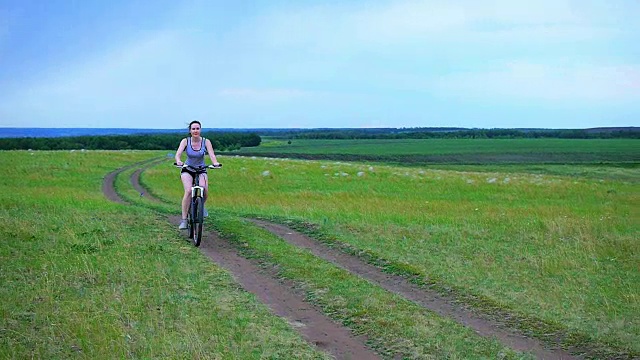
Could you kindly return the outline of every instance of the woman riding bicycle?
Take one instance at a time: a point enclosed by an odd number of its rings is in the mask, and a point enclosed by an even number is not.
[[[214,166],[218,166],[219,164],[216,158],[212,144],[210,140],[201,137],[201,123],[198,121],[192,121],[189,125],[190,136],[181,140],[180,144],[176,152],[175,157],[176,165],[180,166],[184,164],[181,160],[182,153],[186,150],[187,158],[185,164],[193,167],[205,166],[205,154],[207,151]],[[187,229],[187,214],[191,200],[191,188],[195,174],[184,167],[181,172],[181,178],[184,189],[184,195],[182,201],[182,220],[178,229]],[[199,183],[204,189],[204,202],[206,202],[208,191],[208,178],[206,172],[200,175]],[[205,217],[207,213],[205,209]]]

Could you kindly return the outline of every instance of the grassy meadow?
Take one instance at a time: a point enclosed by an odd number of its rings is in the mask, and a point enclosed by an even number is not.
[[[210,216],[207,226],[213,227],[236,245],[246,257],[258,259],[265,265],[279,270],[279,276],[294,283],[305,292],[308,300],[321,308],[331,318],[350,327],[354,333],[367,335],[370,346],[389,358],[430,359],[450,358],[455,359],[531,359],[531,355],[516,352],[500,344],[497,340],[480,337],[472,331],[449,319],[440,316],[381,288],[324,260],[314,257],[309,251],[297,248],[243,218],[244,214],[219,207],[217,200],[215,205],[208,205]],[[178,180],[177,172],[168,161],[144,171],[141,181],[152,189],[152,194],[165,201],[160,205],[132,192],[127,195],[131,200],[144,206],[155,207],[158,211],[176,214],[176,204],[173,179]],[[224,169],[210,172],[212,181],[216,181],[233,164],[225,161]],[[225,191],[216,192],[212,184],[212,196],[218,199]],[[242,196],[235,201],[247,201],[246,197]]]
[[[513,321],[513,325],[540,339],[562,337],[564,346],[587,344],[598,358],[640,356],[640,242],[640,170],[636,165],[610,166],[599,164],[526,166],[442,168],[331,161],[312,161],[220,155],[224,168],[211,172],[208,227],[216,229],[246,255],[278,270],[281,277],[292,281],[329,316],[368,338],[371,346],[383,354],[411,359],[507,359],[532,358],[530,354],[520,354],[377,286],[289,244],[248,221],[244,217],[260,217],[287,224],[444,293],[489,314]],[[171,158],[151,166],[140,176],[144,186],[163,203],[152,202],[132,189],[128,179],[135,167],[120,174],[115,182],[118,192],[136,205],[119,205],[104,199],[101,188],[104,175],[118,168],[165,156],[167,152],[131,151],[39,152],[14,151],[0,153],[0,163],[11,170],[0,181],[0,314],[0,358],[231,358],[246,359],[328,358],[305,343],[286,320],[274,316],[251,295],[240,289],[231,276],[190,245],[167,220],[167,215],[178,215],[182,188]],[[635,142],[613,150],[637,156]]]
[[[183,238],[163,215],[144,207],[125,206],[108,201],[101,192],[103,176],[117,168],[163,155],[167,152],[122,151],[50,152],[11,151],[0,153],[0,166],[6,169],[0,182],[0,359],[117,358],[201,358],[224,359],[292,358],[323,359],[328,357],[312,348],[284,320],[274,316],[251,295],[241,290],[228,273],[213,264]]]
[[[423,284],[454,295],[462,301],[491,312],[513,316],[518,326],[539,337],[555,336],[556,332],[565,334],[565,344],[593,343],[609,355],[618,351],[639,354],[640,273],[638,267],[640,263],[640,210],[639,171],[636,167],[614,169],[622,180],[598,179],[599,172],[608,173],[607,167],[590,173],[588,177],[563,176],[517,172],[478,172],[340,162],[231,157],[220,157],[225,167],[211,176],[212,208],[223,215],[258,216],[309,227],[315,236],[344,245],[385,265],[391,270],[417,276]],[[295,257],[274,259],[273,240],[268,244],[245,242],[251,251],[285,269],[301,267],[299,275],[289,275],[308,286],[310,294],[331,292],[321,280],[325,275],[309,274]],[[169,203],[178,203],[181,191],[170,177],[172,170],[166,164],[147,169],[141,180],[156,195]],[[329,307],[338,299],[322,297],[319,302]],[[354,314],[343,315],[350,322],[359,324],[360,318]],[[225,233],[225,221],[216,218],[216,226]],[[349,302],[342,289],[335,297]],[[383,315],[366,313],[368,319]]]

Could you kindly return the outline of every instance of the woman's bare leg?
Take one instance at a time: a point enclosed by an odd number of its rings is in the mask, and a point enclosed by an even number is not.
[[[183,185],[184,189],[184,193],[182,201],[182,220],[186,219],[189,207],[191,200],[191,189],[193,181],[192,176],[188,173],[182,173],[181,178]]]
[[[208,178],[207,174],[201,174],[200,176],[199,183],[204,189],[204,190],[203,198],[205,205],[207,200],[208,194]]]

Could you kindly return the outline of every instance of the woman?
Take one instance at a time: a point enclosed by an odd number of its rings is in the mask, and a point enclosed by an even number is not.
[[[210,140],[201,137],[201,123],[198,121],[192,121],[189,125],[190,136],[181,141],[175,155],[176,164],[180,166],[184,164],[181,160],[182,153],[186,150],[187,157],[186,164],[193,167],[205,166],[205,152],[208,152],[210,158],[214,166],[220,165],[217,160]],[[181,172],[181,178],[184,189],[184,195],[182,201],[182,220],[178,229],[187,229],[187,215],[191,198],[191,188],[195,174],[183,168]],[[208,192],[208,178],[206,172],[200,175],[199,183],[204,189],[203,199],[206,204]],[[205,210],[203,215],[208,216],[207,211]]]

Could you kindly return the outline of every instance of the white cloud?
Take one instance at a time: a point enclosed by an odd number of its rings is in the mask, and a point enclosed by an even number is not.
[[[227,88],[219,91],[218,94],[221,96],[238,100],[255,101],[280,101],[291,100],[312,95],[309,91],[298,89],[280,89],[272,88],[268,89],[246,88]]]
[[[185,67],[186,58],[180,59],[180,67],[170,67],[172,61],[177,61],[176,53],[180,53],[179,40],[175,34],[159,32],[143,38],[133,40],[128,44],[120,45],[99,54],[95,54],[88,58],[78,58],[72,63],[68,63],[50,74],[48,78],[40,82],[40,91],[49,93],[53,95],[79,97],[92,94],[114,98],[130,96],[144,89],[148,91],[155,91],[159,89],[148,86],[174,78],[177,69]]]
[[[624,19],[624,13],[615,7],[605,7],[593,2],[566,0],[545,0],[530,2],[502,0],[472,1],[468,0],[448,1],[422,0],[407,0],[358,6],[349,3],[331,6],[300,8],[272,13],[264,17],[257,26],[259,36],[273,46],[297,46],[316,51],[344,50],[352,47],[357,48],[408,43],[438,43],[456,41],[464,42],[475,41],[578,41],[606,38],[617,32],[628,30],[632,20]]]
[[[435,92],[452,96],[486,99],[498,99],[511,100],[516,99],[539,100],[556,102],[577,101],[602,102],[640,102],[640,65],[608,66],[584,65],[562,66],[541,64],[521,61],[508,63],[501,68],[486,72],[458,73],[442,77],[432,86]]]

